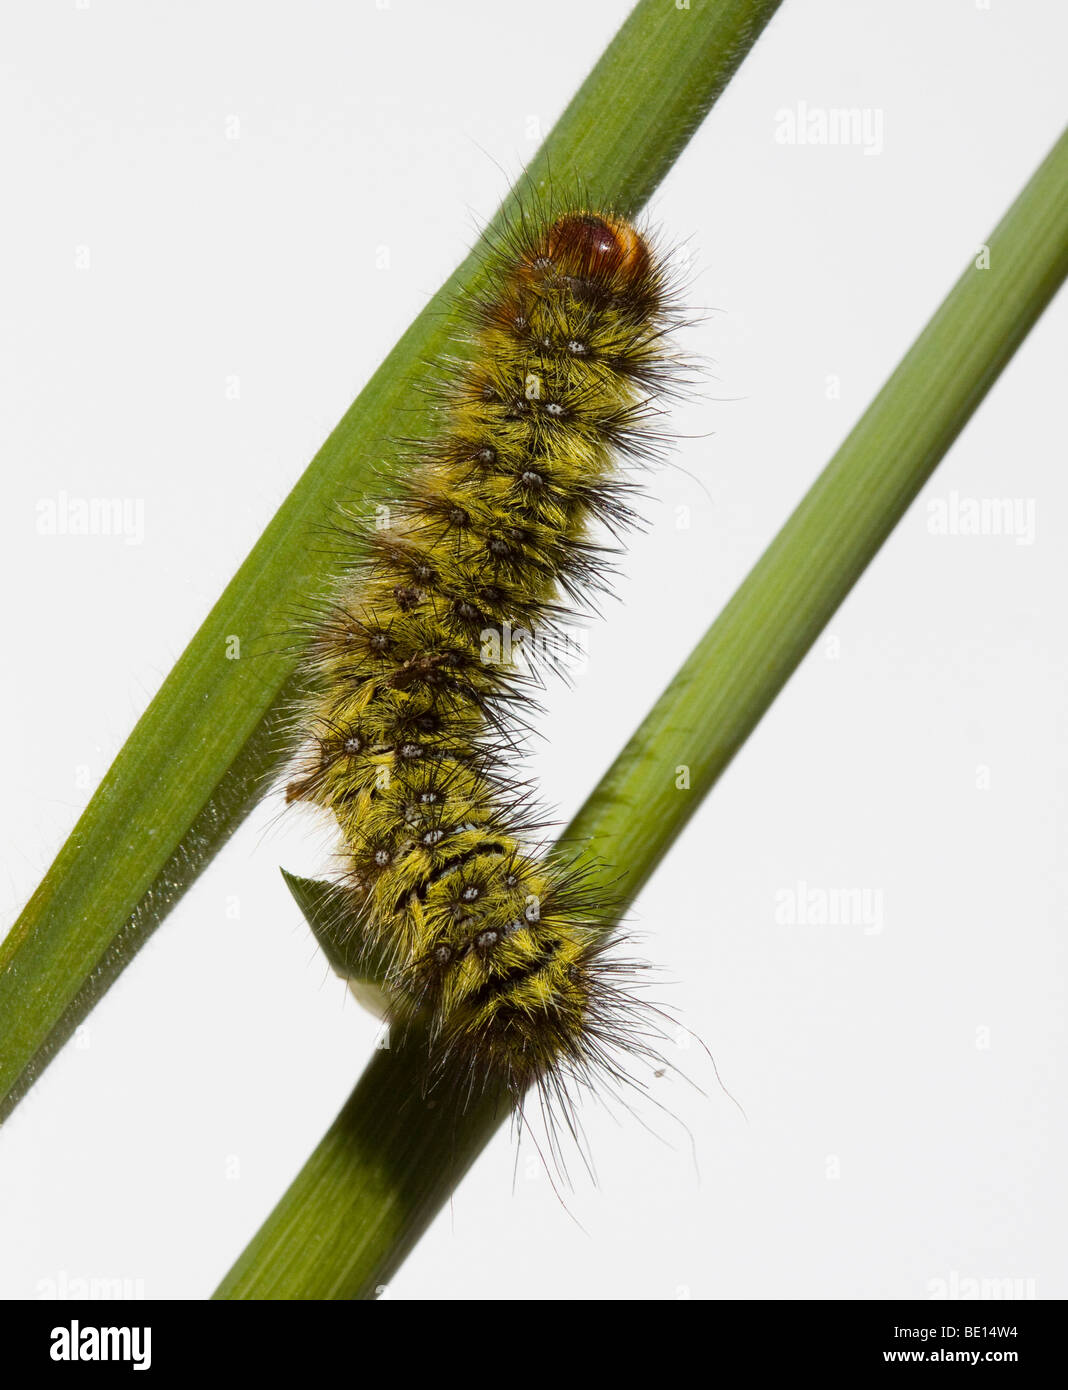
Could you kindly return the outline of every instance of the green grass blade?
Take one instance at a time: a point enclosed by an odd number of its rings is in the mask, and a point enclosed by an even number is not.
[[[624,885],[627,901],[640,889],[902,515],[1068,273],[1068,136],[1066,131],[989,240],[990,269],[968,268],[845,442],[682,668],[564,835],[592,839],[602,854],[629,871]],[[493,1097],[457,1121],[427,1107],[419,1095],[422,1062],[417,1048],[376,1054],[335,1123],[214,1295],[226,1299],[360,1298],[370,1296],[390,1278],[489,1138],[505,1112]],[[690,767],[690,790],[676,789],[676,768]]]
[[[477,247],[407,331],[322,447],[163,684],[0,950],[0,1118],[6,1115],[68,1036],[259,798],[283,751],[277,716],[293,679],[293,652],[261,652],[254,663],[225,660],[227,636],[238,634],[244,646],[293,626],[293,607],[321,589],[324,559],[310,541],[339,498],[353,498],[371,483],[380,440],[394,433],[403,408],[406,434],[420,428],[411,415],[412,381],[446,348],[457,324],[450,306],[458,293],[476,284],[481,252]],[[633,213],[645,204],[779,5],[779,0],[719,0],[679,10],[668,0],[641,0],[584,83],[531,164],[526,178],[539,185],[550,172],[568,185],[579,178],[592,195]],[[494,224],[515,204],[510,194]]]
[[[382,991],[389,972],[390,954],[385,947],[365,953],[358,936],[339,937],[335,886],[327,882],[306,879],[289,873],[283,869],[282,875],[332,969],[340,977],[365,989],[373,990],[384,1005],[385,1001]]]

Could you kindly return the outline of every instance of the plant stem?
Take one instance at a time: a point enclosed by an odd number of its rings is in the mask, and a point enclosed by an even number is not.
[[[989,239],[990,269],[969,268],[582,808],[563,838],[591,840],[603,857],[628,868],[624,896],[632,900],[908,507],[1068,273],[1068,132],[1064,134]],[[429,1111],[419,1092],[424,1058],[417,1047],[376,1054],[332,1127],[214,1295],[224,1299],[350,1299],[371,1296],[387,1282],[493,1133],[507,1109],[496,1097],[461,1116]],[[690,767],[689,791],[676,789],[676,767]]]

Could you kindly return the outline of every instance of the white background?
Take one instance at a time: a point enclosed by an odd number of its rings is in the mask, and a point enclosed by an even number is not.
[[[668,977],[661,994],[710,1047],[749,1124],[721,1094],[699,1049],[678,1058],[706,1095],[675,1085],[662,1098],[693,1131],[700,1175],[679,1129],[584,1112],[600,1183],[579,1179],[564,1212],[534,1158],[499,1136],[390,1286],[393,1297],[921,1297],[952,1279],[1018,1279],[1042,1297],[1065,1297],[1064,943],[1066,726],[1064,381],[1068,302],[1062,297],[1040,322],[927,488],[638,901],[633,921]],[[388,348],[463,252],[626,13],[626,3],[290,3],[57,3],[5,5],[0,24],[5,215],[2,229],[3,553],[7,672],[2,688],[4,904],[10,921],[33,888],[149,698],[303,467]],[[533,769],[547,798],[570,815],[774,533],[1060,132],[1068,11],[1050,0],[787,3],[655,198],[654,218],[697,253],[696,303],[716,310],[686,344],[717,363],[702,398],[678,414],[678,465],[650,479],[649,533],[635,538],[614,603],[574,688],[554,687]],[[272,801],[245,823],[0,1134],[0,1295],[32,1298],[77,1278],[122,1278],[149,1297],[206,1297],[329,1124],[367,1057],[377,1027],[325,967],[276,871],[321,867],[330,835]],[[144,499],[144,541],[38,535],[38,503],[68,495]],[[882,150],[778,144],[776,115],[801,103],[882,112]],[[1034,499],[1035,537],[930,535],[928,502],[960,497]],[[879,928],[782,924],[775,908],[800,883],[881,894]]]

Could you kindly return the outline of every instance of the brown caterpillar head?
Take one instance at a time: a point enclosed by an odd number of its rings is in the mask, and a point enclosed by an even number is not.
[[[543,245],[533,259],[532,270],[547,271],[559,278],[617,286],[622,291],[646,283],[651,269],[651,253],[643,237],[628,222],[614,215],[588,212],[570,212],[559,217],[546,231]]]

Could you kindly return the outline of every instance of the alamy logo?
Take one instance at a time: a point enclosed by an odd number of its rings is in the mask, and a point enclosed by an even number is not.
[[[1014,538],[1017,545],[1031,546],[1035,539],[1035,499],[1018,497],[963,497],[955,489],[946,497],[932,497],[927,504],[927,529],[929,534],[937,536],[1005,536]]]
[[[930,1278],[927,1283],[928,1297],[932,1300],[975,1300],[1008,1301],[1033,1300],[1037,1298],[1035,1278],[1001,1277],[981,1277],[963,1276],[954,1269],[947,1277]]]
[[[531,671],[542,665],[555,669],[562,667],[575,676],[589,664],[588,631],[580,627],[564,629],[529,630],[506,621],[499,628],[489,627],[480,632],[480,657],[483,665],[498,666],[515,666],[521,670]]]
[[[775,142],[786,145],[834,146],[850,146],[862,148],[866,156],[881,154],[883,147],[884,114],[882,108],[827,108],[812,106],[802,99],[795,108],[781,108],[775,112]]]
[[[866,887],[818,887],[801,880],[792,887],[776,891],[775,919],[776,925],[795,926],[857,926],[868,936],[882,934],[883,922],[883,890]]]
[[[144,498],[109,498],[72,496],[61,490],[55,498],[40,498],[36,504],[37,517],[36,530],[41,536],[91,536],[122,537],[127,545],[140,546],[144,539]]]
[[[146,1298],[144,1278],[70,1275],[65,1269],[60,1269],[55,1277],[50,1276],[39,1279],[36,1286],[36,1298],[47,1301],[84,1300],[142,1300]]]
[[[147,1370],[151,1365],[151,1328],[109,1327],[83,1327],[74,1319],[69,1326],[52,1328],[50,1358],[55,1361],[130,1361],[134,1370]]]

